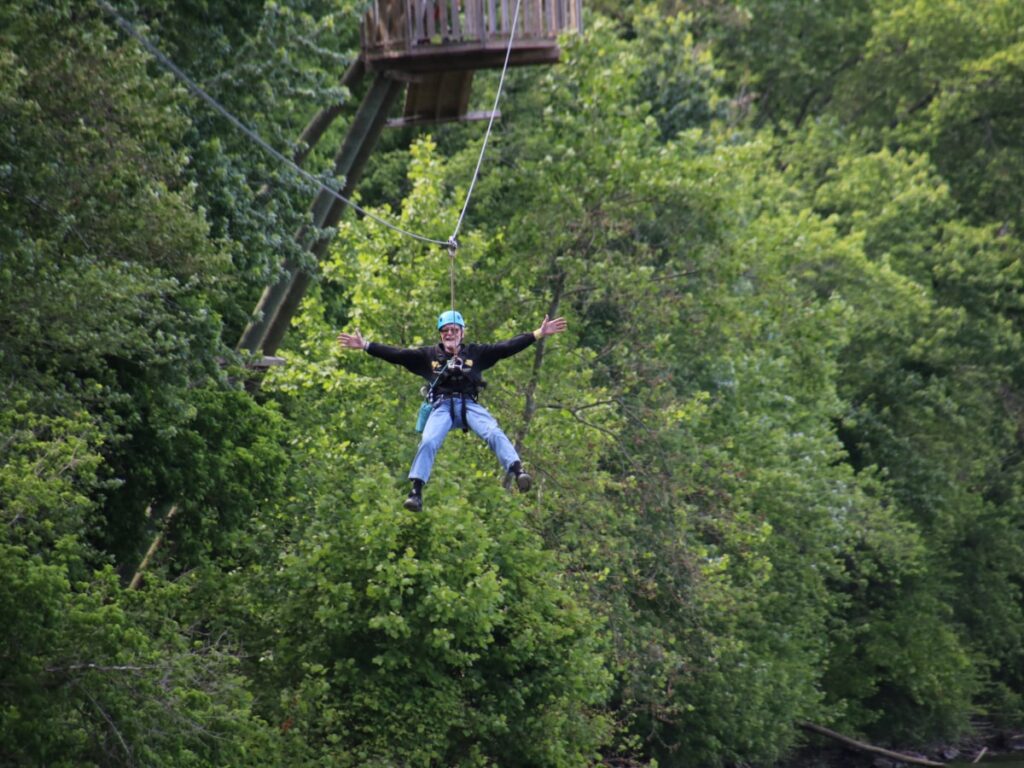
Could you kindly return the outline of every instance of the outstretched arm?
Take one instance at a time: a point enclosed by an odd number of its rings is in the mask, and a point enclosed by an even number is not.
[[[550,320],[548,315],[546,315],[540,327],[533,332],[534,337],[538,340],[551,335],[565,331],[567,327],[567,322],[564,317],[560,317]]]
[[[553,320],[546,315],[540,327],[533,331],[522,333],[510,339],[493,344],[475,345],[478,351],[477,366],[479,370],[486,370],[499,361],[516,354],[524,350],[536,341],[548,336],[565,331],[567,327],[566,319],[560,317]]]
[[[340,332],[337,336],[337,344],[344,349],[362,349],[372,356],[393,364],[400,365],[416,375],[427,377],[431,375],[431,362],[430,357],[425,348],[403,348],[390,346],[377,342],[371,343],[363,337],[357,328],[353,333]]]

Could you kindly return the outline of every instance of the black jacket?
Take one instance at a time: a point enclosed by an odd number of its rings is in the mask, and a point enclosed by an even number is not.
[[[505,341],[493,344],[462,344],[456,356],[462,361],[461,371],[452,366],[443,373],[434,390],[434,399],[447,394],[466,394],[475,398],[485,383],[481,373],[503,359],[509,357],[529,347],[535,340],[533,333],[524,333]],[[402,348],[371,342],[366,349],[370,355],[401,366],[433,383],[439,372],[452,357],[444,349],[440,343],[430,347]]]

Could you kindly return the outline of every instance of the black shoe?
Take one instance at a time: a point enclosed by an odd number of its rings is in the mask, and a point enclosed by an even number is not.
[[[532,485],[532,477],[522,469],[522,465],[520,461],[516,461],[508,470],[515,477],[516,485],[520,492],[524,492],[529,491]]]
[[[411,511],[418,512],[422,510],[422,495],[423,481],[419,479],[413,479],[411,491],[403,504],[404,508]]]

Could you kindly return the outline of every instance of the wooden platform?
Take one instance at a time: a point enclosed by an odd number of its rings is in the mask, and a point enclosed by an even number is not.
[[[495,68],[503,66],[512,28],[516,0],[373,0],[364,20],[362,31],[362,53],[368,70],[420,73]],[[581,0],[521,0],[520,10],[509,60],[512,66],[556,63],[561,55],[557,40],[561,32],[581,30]]]

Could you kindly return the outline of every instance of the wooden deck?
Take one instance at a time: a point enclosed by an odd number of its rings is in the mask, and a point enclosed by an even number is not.
[[[515,8],[515,0],[373,0],[364,20],[362,31],[362,49],[367,69],[374,71],[429,72],[499,68],[504,64]],[[582,21],[581,0],[521,0],[518,23],[509,60],[511,65],[545,64],[557,62],[560,54],[557,39],[563,31],[580,30]]]

